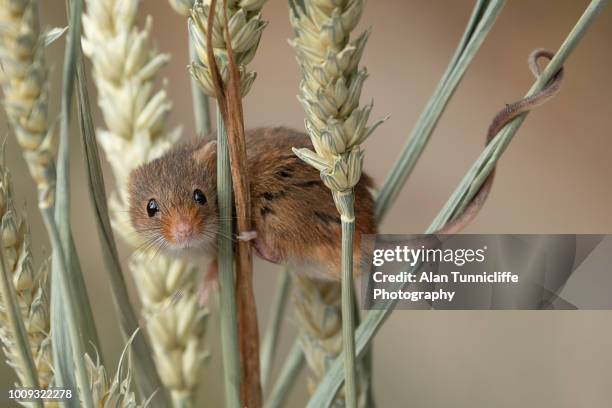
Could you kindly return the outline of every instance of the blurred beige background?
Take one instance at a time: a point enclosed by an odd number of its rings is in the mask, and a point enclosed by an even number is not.
[[[558,407],[609,407],[612,400],[612,312],[433,312],[397,311],[384,326],[375,342],[375,392],[380,407]],[[560,95],[528,117],[501,162],[494,189],[483,211],[466,232],[483,233],[612,233],[612,160],[612,51],[612,13],[608,8],[589,31],[566,65],[566,78]],[[535,47],[557,48],[587,5],[587,0],[510,0],[464,78],[403,193],[381,227],[386,233],[410,233],[424,230],[482,149],[485,131],[496,110],[522,96],[534,81],[526,65],[527,54]],[[366,169],[380,185],[446,66],[469,18],[474,2],[465,0],[381,0],[368,2],[360,29],[372,26],[373,32],[362,61],[370,72],[361,101],[375,100],[374,118],[392,115],[367,144]],[[260,75],[245,102],[246,126],[281,125],[303,128],[303,112],[296,99],[298,71],[287,37],[291,36],[286,1],[270,0],[263,12],[269,23],[252,67]],[[73,227],[107,361],[116,362],[121,346],[85,183],[78,132],[73,134],[72,189]],[[141,11],[154,16],[154,35],[161,50],[172,53],[172,61],[163,71],[175,106],[170,125],[182,125],[186,135],[194,131],[188,73],[185,20],[173,13],[165,0],[145,0]],[[9,138],[8,165],[13,173],[18,199],[28,203],[35,253],[40,261],[43,247],[49,247],[36,206],[34,187],[14,140]],[[221,406],[220,353],[215,320],[209,327],[212,358],[203,394],[211,406]],[[256,286],[261,328],[264,327],[277,269],[262,263],[257,265]],[[43,20],[50,26],[65,25],[64,1],[43,1]],[[52,97],[58,101],[63,44],[59,42],[49,50],[49,60],[54,64]],[[295,332],[289,312],[276,361],[282,362]],[[307,397],[303,379],[291,395],[288,406],[302,406]],[[2,365],[0,375],[1,389],[13,382],[12,372]],[[0,127],[7,129],[5,116],[0,117]],[[122,247],[124,260],[130,254]],[[97,111],[97,125],[103,124]]]

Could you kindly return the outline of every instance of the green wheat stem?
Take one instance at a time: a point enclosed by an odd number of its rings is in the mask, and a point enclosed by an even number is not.
[[[375,402],[373,378],[374,344],[375,343],[371,342],[361,358],[361,365],[362,365],[365,377],[364,384],[365,389],[363,390],[365,406],[375,408],[376,406]],[[358,301],[355,297],[354,303],[355,317],[355,323],[358,327],[360,323],[360,310]]]
[[[70,115],[74,86],[76,61],[79,57],[78,42],[80,38],[82,0],[75,0],[67,3],[69,11],[69,31],[64,58],[60,134],[57,163],[57,183],[55,204],[54,208],[41,202],[41,210],[53,248],[51,305],[52,313],[51,329],[56,385],[72,388],[77,384],[82,391],[84,404],[93,404],[84,363],[85,344],[89,345],[90,349],[101,353],[99,342],[82,274],[74,246],[69,219],[69,149]],[[78,406],[77,399],[73,399],[67,405]]]
[[[232,243],[231,239],[232,233],[232,184],[228,144],[228,141],[220,110],[217,106],[217,190],[219,214],[218,255],[219,281],[219,294],[220,300],[219,308],[222,348],[222,356],[224,371],[225,395],[225,403],[227,407],[240,408],[240,366],[238,344],[237,317],[235,293],[234,264]]]
[[[354,297],[353,266],[353,239],[355,226],[354,211],[354,194],[352,190],[350,193],[343,195],[345,203],[343,207],[347,209],[346,214],[342,214],[342,261],[341,265],[342,271],[341,294],[343,348],[342,352],[344,360],[345,384],[345,396],[346,406],[350,408],[357,408],[357,386],[355,344],[355,320]]]
[[[275,353],[280,333],[281,325],[289,293],[290,283],[290,273],[287,266],[283,266],[279,274],[276,286],[276,290],[272,304],[271,313],[266,331],[261,348],[261,374],[262,388],[265,389],[272,367],[273,357]]]
[[[379,223],[397,198],[425,148],[430,137],[453,94],[474,57],[493,25],[505,4],[505,0],[497,0],[489,1],[478,0],[464,34],[456,51],[443,76],[421,115],[415,125],[406,144],[402,150],[398,159],[391,170],[376,199],[375,217]]]
[[[59,232],[53,218],[53,211],[49,208],[41,208],[43,219],[53,246],[60,249],[53,254],[56,255],[58,268],[53,272],[57,272],[53,279],[58,279],[63,293],[68,295],[63,300],[64,307],[67,314],[63,316],[70,339],[71,347],[73,351],[72,356],[76,377],[76,381],[79,388],[79,396],[82,403],[85,408],[93,408],[93,403],[85,361],[86,354],[81,333],[82,328],[78,324],[79,321],[74,293],[75,289],[73,283],[69,277],[65,257]],[[55,342],[52,347],[56,347]]]
[[[364,152],[360,146],[384,120],[368,125],[373,103],[360,107],[359,101],[363,84],[367,77],[367,69],[358,66],[370,32],[366,31],[351,38],[351,33],[358,23],[366,1],[358,0],[348,2],[325,0],[307,3],[302,7],[293,0],[290,4],[290,20],[295,36],[289,41],[295,51],[302,76],[298,97],[306,114],[305,125],[314,150],[306,148],[292,150],[302,160],[320,171],[322,182],[331,190],[336,207],[341,217],[342,231],[340,300],[342,329],[336,332],[341,335],[346,383],[343,395],[338,397],[338,403],[344,403],[350,408],[357,407],[357,376],[354,339],[354,289],[353,274],[354,196],[353,189],[361,177]],[[307,352],[310,361],[315,352],[310,347]],[[321,344],[324,339],[316,338]],[[326,370],[324,366],[319,376]]]
[[[0,292],[3,303],[3,308],[10,326],[10,331],[15,337],[13,347],[17,347],[24,370],[24,382],[22,386],[36,389],[40,388],[36,368],[30,348],[26,330],[21,315],[14,287],[9,276],[9,270],[7,266],[4,254],[4,250],[0,249],[0,268],[2,268],[0,279]],[[37,407],[43,407],[41,400],[33,400]]]
[[[64,251],[71,278],[74,282],[76,287],[76,297],[81,313],[80,325],[90,352],[95,352],[100,356],[100,360],[104,362],[98,334],[94,322],[93,313],[89,300],[79,260],[76,251],[70,222],[70,123],[72,102],[74,93],[74,85],[76,77],[76,65],[81,56],[80,48],[81,19],[83,4],[83,0],[71,0],[69,10],[70,26],[64,61],[63,82],[61,109],[60,132],[57,163],[57,183],[54,216],[62,242],[65,244]]]
[[[295,342],[291,349],[279,375],[279,379],[275,384],[273,389],[265,404],[264,403],[265,408],[278,408],[283,407],[288,394],[291,389],[295,379],[303,367],[305,361],[302,347],[299,342]]]
[[[209,134],[211,129],[209,101],[207,96],[203,93],[198,84],[196,79],[191,75],[190,81],[191,85],[192,99],[194,114],[196,133],[198,137],[204,137]],[[197,60],[197,52],[193,43],[193,39],[189,34],[189,43],[190,61]]]
[[[564,63],[593,22],[607,4],[608,0],[593,0],[583,14],[565,40],[553,59],[532,87],[529,93],[533,93],[547,83]],[[359,357],[365,351],[381,326],[394,308],[396,301],[390,301],[385,303],[383,310],[370,310],[356,332],[356,352]],[[342,361],[336,360],[306,406],[311,408],[327,406],[333,401],[333,396],[343,384]],[[476,163],[485,163],[484,168],[492,169],[487,160],[496,162],[503,150],[501,147],[508,143],[524,119],[523,115],[508,124],[484,150]],[[486,175],[482,173],[479,175],[470,171],[428,230],[430,232],[444,224],[443,220],[448,213],[452,214],[461,207],[459,191],[469,187],[477,178],[486,179]],[[492,151],[498,151],[498,155],[488,156]],[[402,290],[402,284],[398,289]]]

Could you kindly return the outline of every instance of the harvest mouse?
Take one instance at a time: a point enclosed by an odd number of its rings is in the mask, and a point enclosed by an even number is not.
[[[283,127],[253,129],[246,132],[247,155],[254,230],[252,242],[257,255],[273,263],[289,263],[313,277],[330,280],[340,280],[341,221],[329,189],[322,182],[318,171],[295,156],[291,148],[312,147],[309,137],[303,133]],[[219,219],[216,188],[216,140],[204,139],[179,146],[159,158],[139,167],[132,172],[129,182],[129,213],[133,227],[147,243],[178,255],[201,255],[215,258]],[[356,218],[354,242],[355,265],[359,265],[360,239],[362,234],[372,234],[376,232],[374,217],[374,201],[371,193],[372,181],[365,173],[355,188],[355,210]]]
[[[341,225],[340,219],[329,190],[322,183],[318,171],[300,160],[292,153],[292,147],[312,147],[309,137],[303,133],[283,127],[253,129],[246,133],[248,167],[250,183],[254,232],[254,249],[259,256],[274,263],[284,262],[296,265],[314,277],[331,280],[340,280]],[[132,172],[129,183],[130,218],[133,226],[147,243],[178,254],[210,255],[214,260],[219,218],[216,196],[216,142],[212,139],[205,139],[180,146],[161,157],[139,167]],[[487,133],[487,144],[511,120],[551,99],[559,91],[563,76],[562,67],[543,88],[532,95],[509,104],[494,117]],[[355,188],[355,209],[356,219],[354,243],[355,265],[359,265],[361,235],[377,233],[374,218],[374,201],[371,193],[372,181],[365,173]],[[473,219],[485,201],[490,190],[494,175],[493,170],[465,210],[434,233],[441,234],[457,233]],[[539,78],[540,70],[537,61],[541,56],[551,60],[554,53],[537,48],[529,56],[529,65],[534,75]]]

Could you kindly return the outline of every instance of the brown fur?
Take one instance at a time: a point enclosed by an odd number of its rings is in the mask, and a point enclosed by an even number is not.
[[[202,166],[190,158],[197,145],[193,143],[180,146],[170,151],[163,156],[137,168],[131,173],[128,187],[129,191],[129,215],[134,228],[147,242],[155,246],[168,246],[173,243],[173,237],[171,233],[172,226],[178,221],[179,216],[187,217],[194,222],[193,227],[198,235],[205,235],[210,237],[213,245],[218,223],[216,203],[216,188],[214,182],[216,175],[214,167]],[[159,203],[160,213],[154,217],[149,217],[146,210],[147,204],[152,197]],[[197,188],[201,189],[207,199],[207,205],[201,206],[193,201],[193,191]]]
[[[261,128],[247,131],[247,153],[254,229],[258,233],[254,245],[264,257],[278,262],[283,261],[299,264],[312,264],[316,267],[322,266],[320,277],[331,279],[340,279],[340,257],[341,227],[339,215],[329,190],[322,182],[318,171],[300,160],[292,152],[291,147],[313,147],[305,134],[283,127]],[[201,219],[201,230],[206,224],[217,226],[216,189],[216,144],[209,140],[185,145],[170,152],[163,157],[141,167],[133,172],[130,182],[130,215],[136,231],[161,233],[167,242],[172,238],[154,226],[172,222],[173,210],[182,214],[190,213],[195,205],[192,200],[192,190],[199,187],[208,197],[208,205],[198,209]],[[355,231],[355,262],[359,262],[360,241],[361,235],[375,233],[376,229],[373,216],[374,202],[369,189],[372,185],[372,180],[364,174],[355,189],[356,226]],[[149,199],[156,198],[163,209],[160,220],[149,218],[146,212],[146,205]]]

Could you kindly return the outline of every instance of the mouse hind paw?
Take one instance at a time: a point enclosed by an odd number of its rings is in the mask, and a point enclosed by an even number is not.
[[[262,239],[255,240],[254,248],[257,255],[261,258],[275,264],[279,264],[284,262],[285,260],[281,253],[265,244]]]

